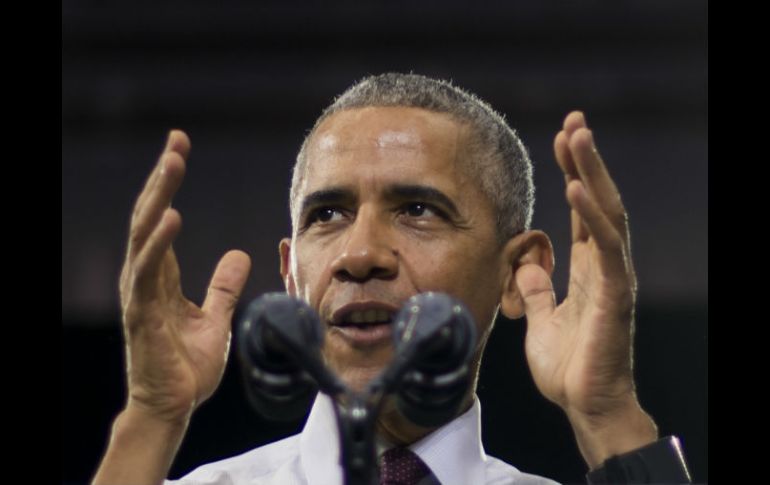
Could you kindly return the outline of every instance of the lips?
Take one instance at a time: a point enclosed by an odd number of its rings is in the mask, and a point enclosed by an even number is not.
[[[371,302],[357,302],[346,304],[333,312],[330,324],[330,336],[335,335],[347,341],[352,347],[367,347],[391,343],[392,325],[394,317],[398,311],[398,307],[386,303],[369,301]]]

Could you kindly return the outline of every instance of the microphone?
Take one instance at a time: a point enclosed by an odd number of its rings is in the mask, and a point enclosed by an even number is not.
[[[472,315],[460,301],[442,293],[429,292],[414,296],[405,304],[395,318],[394,339],[397,358],[406,368],[396,398],[396,404],[402,414],[416,424],[427,427],[434,427],[449,421],[456,415],[472,378],[468,363],[476,349],[477,331]]]
[[[322,366],[320,352],[323,341],[323,333],[320,320],[315,312],[305,302],[278,292],[264,294],[249,305],[238,328],[238,351],[249,401],[260,414],[269,419],[285,421],[300,419],[308,408],[317,391],[317,383],[305,369],[315,366]]]

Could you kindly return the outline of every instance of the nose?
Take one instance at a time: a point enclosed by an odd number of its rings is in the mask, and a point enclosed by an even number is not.
[[[393,246],[389,229],[386,222],[378,219],[375,214],[371,214],[360,208],[355,220],[347,229],[347,237],[342,246],[339,254],[332,264],[332,270],[335,277],[342,281],[364,282],[373,278],[388,279],[396,277],[398,270],[398,252]]]

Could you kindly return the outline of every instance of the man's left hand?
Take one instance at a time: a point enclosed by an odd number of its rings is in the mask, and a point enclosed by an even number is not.
[[[557,134],[554,145],[557,160],[565,175],[567,199],[571,207],[572,241],[568,295],[557,307],[550,277],[542,267],[531,263],[521,266],[515,274],[516,283],[523,298],[528,325],[525,346],[528,363],[538,389],[565,411],[574,429],[580,450],[590,467],[595,468],[608,458],[648,444],[657,439],[657,426],[641,408],[635,392],[632,351],[637,283],[630,252],[630,240],[627,216],[618,191],[595,147],[593,136],[581,112],[572,112],[565,119],[562,131]]]

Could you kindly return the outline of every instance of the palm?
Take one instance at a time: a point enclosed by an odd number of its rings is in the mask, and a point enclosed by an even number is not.
[[[228,336],[221,331],[222,325],[214,316],[205,314],[198,306],[184,297],[179,289],[178,279],[165,273],[179,273],[170,251],[164,264],[170,271],[164,272],[162,291],[156,303],[146,307],[147,321],[143,328],[129,333],[128,338],[140,344],[132,347],[129,369],[138,371],[129,373],[132,398],[141,401],[152,401],[172,408],[182,406],[187,402],[200,402],[209,396],[215,387],[223,369],[228,340]]]

